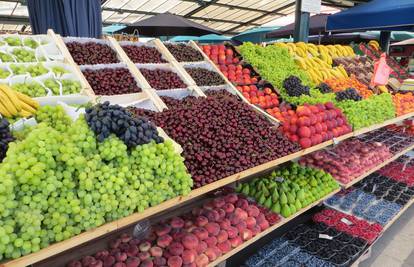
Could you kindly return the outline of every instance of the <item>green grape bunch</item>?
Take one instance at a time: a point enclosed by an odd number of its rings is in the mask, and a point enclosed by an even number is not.
[[[40,84],[36,82],[30,82],[26,83],[17,83],[12,85],[11,87],[12,89],[24,94],[25,94],[31,97],[39,97],[46,96],[47,94],[47,90]]]
[[[56,76],[60,76],[64,74],[71,73],[64,68],[60,66],[54,66],[53,68],[52,66],[52,71]]]
[[[54,78],[50,78],[43,81],[43,82],[46,87],[52,91],[53,95],[60,95],[60,86],[61,86],[58,81],[57,82]]]
[[[63,80],[61,80],[62,86],[62,94],[65,95],[72,94],[76,94],[81,92],[81,85],[79,81],[75,81],[67,79]]]
[[[36,57],[34,52],[30,50],[22,48],[15,48],[12,53],[16,58],[18,62],[37,62]]]
[[[32,77],[35,77],[43,75],[48,73],[49,71],[50,70],[46,69],[44,65],[40,63],[37,64],[28,66],[27,68],[27,72],[29,72]]]
[[[9,73],[11,72],[5,69],[0,68],[0,79],[4,79],[10,76],[11,73]]]
[[[26,67],[26,66],[19,64],[20,65],[16,64],[12,64],[11,63],[10,68],[12,71],[14,75],[23,75],[28,73],[28,71]]]
[[[24,45],[33,49],[36,49],[39,45],[37,41],[31,38],[27,38],[25,39],[24,39],[23,43]]]
[[[19,37],[14,37],[10,36],[3,39],[9,46],[22,46],[22,43]]]
[[[0,60],[3,62],[15,62],[14,58],[10,54],[3,52],[0,51]]]
[[[113,134],[102,142],[97,142],[94,132],[90,129],[83,115],[73,122],[64,112],[62,107],[49,107],[45,106],[40,108],[36,115],[39,124],[30,128],[24,137],[18,141],[10,143],[9,152],[0,166],[0,228],[0,259],[17,258],[47,247],[52,243],[61,241],[103,224],[129,215],[135,212],[141,212],[150,207],[172,198],[189,193],[193,182],[184,164],[184,159],[174,151],[172,143],[168,141],[157,144],[153,142],[127,149],[125,144]]]

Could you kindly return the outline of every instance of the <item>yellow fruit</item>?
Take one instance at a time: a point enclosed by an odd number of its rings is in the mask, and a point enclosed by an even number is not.
[[[307,69],[307,65],[304,59],[299,57],[297,57],[294,59],[296,64],[301,68],[306,70]]]
[[[8,95],[5,95],[3,91],[0,91],[0,101],[5,109],[13,116],[18,114],[18,110],[16,108],[12,103],[7,96]]]
[[[23,109],[19,112],[19,115],[25,118],[29,117],[33,115],[33,113],[31,113]]]
[[[20,102],[14,92],[9,86],[4,84],[0,84],[0,90],[3,94],[10,102],[15,108],[19,112],[22,108],[20,104]]]
[[[5,117],[10,118],[12,117],[12,115],[8,110],[2,103],[0,100],[0,114]]]
[[[18,98],[21,102],[24,102],[34,108],[37,109],[39,108],[39,103],[33,99],[26,95],[16,91],[15,93]]]
[[[338,65],[338,70],[341,72],[344,77],[348,78],[349,77],[346,71],[342,65],[340,65],[339,67]]]
[[[24,110],[32,114],[34,114],[36,111],[36,109],[35,109],[29,105],[24,102],[21,102],[22,106],[22,110]]]

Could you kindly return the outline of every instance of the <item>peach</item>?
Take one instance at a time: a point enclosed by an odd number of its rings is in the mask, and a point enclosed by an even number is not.
[[[122,243],[119,245],[119,249],[123,252],[124,252],[128,251],[130,247],[128,243]]]
[[[153,267],[154,265],[153,261],[151,259],[147,259],[143,261],[142,261],[140,265],[140,267]]]
[[[96,261],[94,257],[90,256],[84,256],[81,261],[82,265],[87,266],[91,263]],[[120,252],[114,257],[116,257],[117,261],[124,261],[126,258],[126,253],[125,255],[125,259],[122,260],[118,260],[119,259],[120,259],[120,256],[118,256],[122,253]]]
[[[210,234],[215,236],[219,234],[220,228],[219,224],[218,224],[214,222],[210,222],[205,225],[205,228],[209,233]]]
[[[118,262],[114,264],[113,267],[126,267],[126,264],[122,262]],[[145,266],[143,265],[141,264],[141,266]]]
[[[150,247],[151,249],[151,244],[147,241],[143,241],[145,242],[142,242],[139,246],[140,251],[143,252],[149,251]]]
[[[233,238],[237,236],[239,232],[237,228],[232,226],[230,226],[227,230],[228,236],[229,238]]]
[[[198,216],[196,219],[196,225],[200,227],[204,226],[209,222],[207,218],[204,216]]]
[[[162,257],[155,257],[153,260],[154,264],[157,266],[164,266],[168,263],[167,262],[166,258]]]
[[[169,267],[181,267],[183,263],[182,258],[178,256],[173,256],[169,258],[167,263]]]
[[[109,243],[109,247],[114,249],[118,248],[122,241],[120,240],[122,239],[115,239],[117,240],[113,240]]]
[[[222,252],[222,253],[226,253],[230,251],[231,249],[232,248],[230,243],[229,240],[227,240],[221,243],[218,243],[217,246]]]
[[[171,246],[168,246],[168,251],[172,254],[170,255],[177,256],[181,255],[184,249],[184,247],[181,243],[177,242],[173,242],[169,245]]]
[[[236,214],[232,213],[230,214],[228,214],[227,219],[229,219],[232,225],[236,225],[241,222],[241,220]]]
[[[125,233],[123,233],[123,235],[122,233],[120,237],[121,241],[121,242],[126,243],[128,243],[132,238],[132,237]]]
[[[212,211],[208,211],[206,214],[206,216],[210,222],[214,222],[218,221],[220,216],[217,210],[210,210]]]
[[[195,261],[197,255],[196,251],[192,250],[184,250],[181,256],[183,261],[183,264],[189,264]]]
[[[298,135],[303,138],[309,138],[311,136],[311,132],[309,128],[310,127],[305,126],[301,126],[298,130]]]
[[[251,230],[249,229],[242,229],[244,230],[240,231],[240,235],[243,240],[247,240],[251,239],[253,235]]]
[[[172,235],[173,240],[178,242],[182,242],[181,241],[185,234],[184,232],[180,231],[181,232],[177,232]]]
[[[227,230],[231,225],[230,220],[228,219],[223,219],[220,223],[221,230],[222,229]]]
[[[217,211],[219,215],[218,220],[215,220],[218,222],[223,220],[226,216],[226,212],[222,209],[221,208],[217,210]]]
[[[232,248],[234,248],[242,244],[243,242],[240,236],[237,236],[231,239],[229,239],[230,245],[231,243]]]
[[[246,211],[240,208],[236,208],[234,212],[236,216],[238,216],[240,219],[241,220],[243,221],[247,219],[248,215]]]
[[[130,257],[134,257],[138,254],[139,250],[137,246],[130,246],[126,253],[127,253],[127,256]]]
[[[141,261],[143,261],[150,258],[151,256],[152,255],[148,252],[141,252],[137,254],[139,255],[138,256]]]
[[[184,227],[184,220],[179,217],[175,217],[171,219],[170,224],[172,228],[176,229],[180,229]]]
[[[160,247],[156,246],[150,248],[150,252],[151,256],[156,257],[161,257],[163,253],[163,251]]]
[[[213,210],[215,208],[212,202],[206,202],[205,204],[204,202],[203,208],[207,210]]]
[[[182,243],[185,248],[190,250],[195,249],[197,248],[199,241],[197,237],[193,234],[192,233],[188,233],[187,235],[186,233],[182,239]]]
[[[209,247],[215,246],[217,243],[218,242],[216,237],[215,236],[211,236],[207,238],[204,241],[207,245]]]
[[[198,247],[196,249],[197,253],[200,254],[204,252],[207,248],[208,247],[206,243],[207,242],[201,241],[200,240]]]
[[[145,238],[149,241],[155,241],[157,238],[157,236],[155,232],[152,232]],[[138,245],[140,242],[141,241],[137,239],[133,239],[128,243],[131,245]]]
[[[127,258],[127,254],[123,252],[117,252],[115,255],[115,257],[116,261],[121,262],[125,261]],[[84,264],[83,261],[83,260],[82,258],[82,262],[85,266],[86,265],[88,264]]]
[[[112,266],[115,262],[116,261],[114,256],[109,255],[105,257],[103,261],[103,265],[104,267],[108,267]]]
[[[241,208],[243,210],[247,209],[247,208],[249,205],[248,201],[245,199],[238,199],[238,201],[237,201],[235,206],[238,208]]]
[[[256,224],[257,225],[254,225],[251,229],[253,236],[255,236],[259,233],[261,232],[261,228],[260,226]]]
[[[246,222],[247,228],[252,229],[254,225],[255,226],[256,224],[256,219],[253,217],[248,217],[246,220]]]
[[[138,267],[140,264],[140,259],[135,257],[131,257],[127,259],[126,262],[126,267]]]
[[[310,126],[310,121],[308,117],[307,117],[302,116],[298,118],[297,123],[300,126]]]
[[[238,230],[240,232],[248,227],[247,226],[247,225],[245,221],[241,221],[240,223],[236,225],[236,227]]]
[[[155,229],[156,234],[159,236],[167,235],[171,230],[171,226],[167,225],[158,225]]]
[[[224,209],[226,213],[232,213],[235,209],[234,205],[231,203],[227,203],[223,206],[223,210]]]
[[[228,239],[228,235],[227,231],[223,230],[220,230],[219,234],[217,236],[217,242],[220,243],[221,243],[227,240]]]
[[[221,256],[222,256],[223,253],[222,252],[217,246],[215,246],[211,248],[214,250],[214,251],[217,258]]]
[[[213,204],[215,208],[221,208],[226,204],[223,198],[222,197],[218,197],[214,199],[213,200]]]
[[[197,267],[203,267],[207,266],[209,262],[209,258],[204,254],[202,254],[204,253],[200,254],[196,257],[195,262]]]
[[[268,228],[270,227],[268,226],[270,226],[268,221],[266,220],[263,221],[259,223],[259,227],[261,228],[261,231],[263,231]]]
[[[173,238],[169,235],[163,235],[165,236],[160,236],[157,240],[157,245],[162,248],[165,248],[169,246],[173,240]]]
[[[311,114],[312,113],[310,109],[311,108],[309,108],[305,106],[298,106],[296,110],[297,115],[300,116],[307,116]]]
[[[181,267],[197,267],[197,266],[195,262],[193,262],[189,264],[183,264],[183,266]]]
[[[248,216],[252,217],[256,217],[260,214],[260,210],[255,206],[253,205],[249,205],[249,206],[246,210],[248,214]]]
[[[214,261],[217,257],[215,253],[215,250],[212,248],[207,248],[205,252],[204,253],[209,259],[210,262]]]
[[[187,220],[186,222],[185,220],[184,228],[187,228],[185,229],[189,228],[194,225],[193,221],[189,220]]]
[[[299,144],[300,144],[302,148],[309,148],[312,144],[311,139],[307,138],[302,138],[300,139],[299,140]]]
[[[205,228],[201,227],[198,227],[196,228],[191,232],[196,235],[199,240],[203,240],[207,238],[208,236],[208,232]]]

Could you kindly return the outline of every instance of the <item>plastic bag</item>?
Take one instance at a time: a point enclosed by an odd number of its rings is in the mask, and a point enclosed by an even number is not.
[[[374,65],[374,72],[372,77],[371,80],[370,86],[386,85],[388,82],[389,76],[392,71],[390,67],[387,65],[386,60],[386,54],[384,53],[383,52],[380,58]]]

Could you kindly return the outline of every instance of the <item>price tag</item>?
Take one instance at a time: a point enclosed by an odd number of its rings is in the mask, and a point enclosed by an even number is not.
[[[347,219],[346,218],[342,218],[341,221],[342,222],[348,225],[353,225],[353,223]]]
[[[331,240],[334,238],[326,234],[319,234],[319,238],[324,239]]]
[[[332,140],[334,145],[335,145],[339,144],[340,140],[339,142],[337,138],[333,138]]]
[[[284,180],[284,178],[282,177],[276,177],[275,180],[277,182],[283,182]]]

